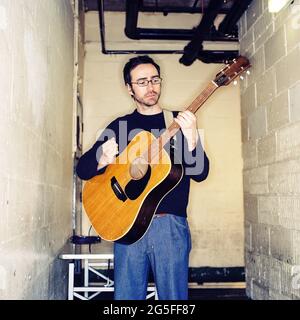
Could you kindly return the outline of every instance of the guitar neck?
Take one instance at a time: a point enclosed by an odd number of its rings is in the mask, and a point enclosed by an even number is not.
[[[206,101],[214,92],[218,87],[212,80],[205,89],[199,95],[186,109],[194,114],[195,114]],[[176,133],[177,133],[180,128],[180,127],[174,120],[166,131],[157,139],[161,139],[161,143],[163,147]]]

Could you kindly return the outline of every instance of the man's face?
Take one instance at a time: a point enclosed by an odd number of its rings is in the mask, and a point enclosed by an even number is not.
[[[161,86],[160,84],[153,85],[150,81],[147,86],[140,87],[136,82],[143,80],[151,80],[154,78],[160,77],[157,70],[152,64],[142,64],[139,65],[131,71],[131,83],[132,81],[131,88],[128,84],[128,89],[129,93],[133,96],[138,103],[144,106],[150,107],[156,105],[158,101],[160,96]]]

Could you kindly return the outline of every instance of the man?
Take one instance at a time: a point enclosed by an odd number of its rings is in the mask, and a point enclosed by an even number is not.
[[[145,235],[138,241],[130,245],[117,243],[114,244],[114,265],[115,299],[145,299],[148,282],[148,275],[151,267],[159,299],[168,300],[188,299],[188,269],[189,253],[191,249],[191,240],[186,211],[188,203],[190,180],[201,181],[207,178],[209,167],[208,159],[202,148],[196,125],[196,117],[190,111],[178,112],[174,112],[175,120],[181,129],[176,135],[175,145],[166,145],[167,150],[174,149],[184,168],[184,175],[180,182],[162,200],[158,206],[153,219]],[[111,122],[93,147],[82,156],[77,167],[77,172],[80,178],[87,180],[98,174],[102,174],[108,165],[112,165],[116,156],[121,153],[130,141],[130,132],[137,129],[149,131],[156,135],[166,127],[163,110],[158,103],[161,91],[160,67],[148,56],[139,56],[129,60],[125,66],[123,72],[125,84],[136,105],[136,109],[132,112]],[[120,126],[126,127],[127,131],[126,143],[120,143],[125,139],[120,133]]]

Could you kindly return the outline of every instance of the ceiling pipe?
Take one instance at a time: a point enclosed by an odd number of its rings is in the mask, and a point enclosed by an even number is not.
[[[101,48],[101,52],[106,55],[109,54],[181,54],[184,52],[181,50],[134,50],[130,49],[120,50],[112,50],[106,49],[105,29],[104,8],[104,1],[102,0],[98,0],[99,23],[100,35]]]
[[[184,7],[176,6],[168,7],[170,6],[163,7],[149,6],[141,5],[139,11],[142,12],[151,12],[162,13],[166,15],[170,13],[185,13],[196,14],[203,13],[202,11],[202,7]],[[229,9],[227,8],[222,8],[219,13],[221,14],[225,14],[229,13]],[[205,7],[203,11],[207,10],[206,9]]]
[[[169,29],[165,28],[161,29],[149,28],[137,28],[138,20],[138,15],[141,10],[141,0],[126,0],[126,18],[125,33],[128,38],[135,40],[145,39],[166,40],[192,40],[196,31],[196,28],[190,29]],[[200,34],[201,38],[205,41],[227,41],[234,42],[238,41],[237,36],[225,36],[220,34],[215,30],[210,33],[203,32],[205,33]]]
[[[137,30],[138,17],[140,1],[138,0],[126,0],[126,12],[125,29],[125,33],[128,38],[136,40],[140,39],[139,34]]]
[[[99,22],[100,34],[101,46],[101,50],[103,54],[182,54],[185,52],[182,50],[134,50],[130,49],[120,50],[112,50],[106,49],[105,33],[104,10],[104,5],[103,0],[98,0]],[[201,51],[201,58],[199,55],[199,59],[206,63],[227,63],[228,60],[232,60],[234,57],[238,56],[238,51],[209,50],[205,51]],[[132,20],[137,22],[137,17]],[[130,0],[131,2],[136,0]]]
[[[236,50],[228,50],[224,51],[218,50],[220,51],[208,52],[203,50],[198,54],[197,59],[198,59],[205,63],[226,63],[226,64],[230,61],[231,61],[239,55],[239,52]]]
[[[184,54],[183,50],[134,50],[130,49],[120,50],[112,50],[106,49],[105,32],[104,10],[103,1],[99,0],[98,2],[99,6],[98,5],[99,15],[100,38],[101,42],[101,49],[102,53],[106,55],[111,54],[117,55],[120,54],[141,54],[139,55],[146,54]],[[207,50],[209,51],[202,51],[203,56],[206,61],[205,62],[209,63],[209,59],[206,57],[216,57],[215,61],[217,61],[214,63],[221,63],[220,58],[221,55],[225,52],[221,50],[215,50],[211,51]],[[237,56],[239,51],[235,51],[235,55]]]
[[[210,0],[207,8],[202,18],[200,24],[196,28],[193,38],[188,45],[185,46],[183,55],[180,59],[179,62],[187,66],[191,65],[198,57],[201,61],[201,56],[200,54],[203,48],[203,44],[204,39],[201,34],[208,34],[215,30],[214,21],[218,14],[225,0]]]
[[[240,18],[244,12],[245,12],[252,1],[253,0],[245,0],[243,1],[235,1],[231,9],[220,24],[218,28],[218,31],[224,35],[229,34],[237,34],[237,23]]]

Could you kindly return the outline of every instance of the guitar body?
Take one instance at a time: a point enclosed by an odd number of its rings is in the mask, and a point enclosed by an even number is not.
[[[173,164],[167,152],[163,149],[151,163],[142,163],[143,174],[139,177],[140,167],[139,163],[135,167],[136,159],[140,159],[141,155],[147,153],[150,144],[156,139],[150,132],[143,131],[138,133],[123,151],[116,159],[114,163],[108,166],[103,174],[94,177],[86,182],[83,191],[83,204],[86,212],[96,232],[105,240],[128,244],[133,243],[140,239],[145,233],[150,225],[156,210],[159,204],[166,194],[176,186],[182,178],[183,172],[182,164]]]

